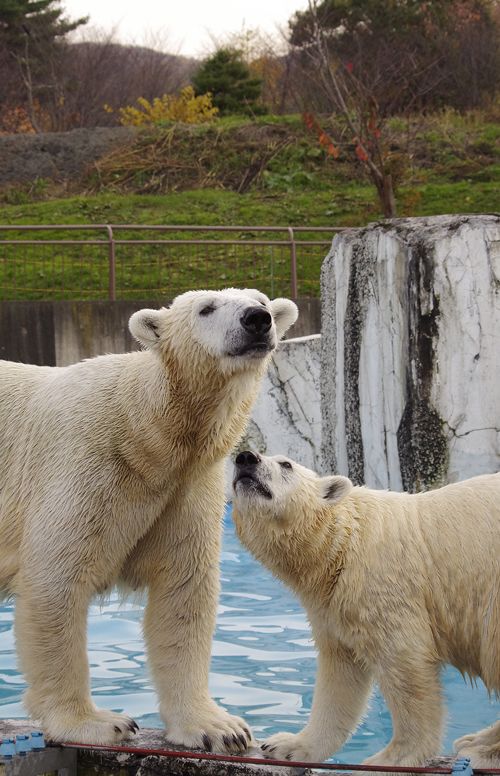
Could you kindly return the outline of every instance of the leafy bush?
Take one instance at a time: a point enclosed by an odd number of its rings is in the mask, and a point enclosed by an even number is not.
[[[165,94],[162,98],[155,98],[152,106],[146,99],[141,97],[138,101],[142,107],[142,111],[130,106],[120,109],[121,116],[120,121],[123,125],[143,126],[154,125],[167,121],[173,121],[187,123],[201,123],[215,120],[218,111],[218,107],[212,107],[212,101],[210,92],[196,97],[193,87],[186,87],[181,91],[179,96]]]

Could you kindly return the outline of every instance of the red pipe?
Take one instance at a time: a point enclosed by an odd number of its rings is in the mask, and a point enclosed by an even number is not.
[[[151,755],[189,759],[212,760],[227,762],[255,764],[315,769],[350,771],[371,771],[378,772],[452,774],[452,767],[444,768],[408,767],[388,766],[353,765],[330,763],[315,763],[284,760],[277,760],[229,755],[222,755],[210,753],[147,749],[141,748],[71,743],[55,743],[52,745],[70,748],[75,748],[89,750],[100,750],[121,752],[144,755]],[[496,770],[478,770],[473,773],[500,773],[500,769]]]

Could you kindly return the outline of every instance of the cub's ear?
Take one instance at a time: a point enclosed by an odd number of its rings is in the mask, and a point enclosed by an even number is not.
[[[268,303],[269,304],[277,330],[278,338],[281,338],[290,327],[294,324],[298,317],[298,309],[294,302],[288,299],[282,298],[278,298]]]
[[[352,482],[346,477],[338,475],[339,476],[328,476],[320,479],[320,497],[324,499],[329,503],[334,504],[339,502],[345,498],[353,488]]]
[[[142,309],[132,315],[129,321],[129,327],[130,331],[134,337],[140,344],[149,349],[155,347],[158,343],[160,337],[162,321],[164,314],[164,310]]]

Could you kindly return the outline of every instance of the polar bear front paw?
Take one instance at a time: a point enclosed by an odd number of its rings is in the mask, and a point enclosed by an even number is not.
[[[456,740],[453,743],[453,751],[458,754],[460,754],[462,749],[464,749],[473,743],[476,738],[476,734],[468,734]]]
[[[284,732],[273,735],[262,744],[261,748],[265,757],[276,760],[284,760],[302,762],[320,762],[328,756],[328,752],[323,758],[322,753],[315,752],[302,732],[295,734]]]
[[[90,744],[114,744],[120,741],[129,739],[139,728],[136,722],[125,714],[96,708],[93,712],[71,719],[70,716],[42,718],[42,725],[46,739],[58,742],[66,742]]]
[[[170,721],[165,721],[166,733],[168,740],[177,745],[192,749],[201,749],[212,752],[234,752],[239,753],[246,752],[255,742],[250,727],[239,717],[230,715],[221,709],[217,708],[217,714],[212,714],[210,718],[192,720],[182,727]]]
[[[400,740],[398,743],[393,740],[384,748],[377,753],[363,760],[362,765],[376,766],[381,767],[422,767],[428,757],[433,755],[412,746],[413,743],[418,745],[419,741],[408,741]],[[374,776],[370,771],[361,771],[355,776]],[[386,772],[379,771],[376,776],[394,776],[390,771]],[[417,776],[417,773],[413,773],[409,772],[406,776]]]
[[[453,745],[453,749],[459,757],[465,757],[470,759],[472,768],[488,768],[497,769],[500,765],[500,723],[496,722],[491,726],[482,730],[475,734],[468,734],[454,741]]]

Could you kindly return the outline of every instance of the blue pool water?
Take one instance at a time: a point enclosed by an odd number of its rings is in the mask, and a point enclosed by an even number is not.
[[[244,550],[235,536],[231,521],[227,517],[221,562],[222,592],[213,650],[210,684],[212,694],[228,711],[244,716],[251,725],[257,738],[263,738],[281,730],[296,732],[306,724],[312,703],[316,665],[315,652],[305,614],[295,598]],[[89,620],[88,643],[94,699],[98,705],[126,713],[135,718],[141,727],[161,727],[154,690],[146,672],[144,650],[140,627],[143,605],[119,604],[115,594],[104,606],[91,606]],[[442,672],[450,717],[442,752],[450,753],[454,738],[492,724],[498,717],[499,703],[490,703],[483,683],[474,689],[452,668]],[[0,718],[24,717],[20,700],[24,684],[16,669],[12,628],[13,604],[0,608]],[[390,715],[381,696],[375,691],[369,712],[351,739],[334,758],[338,762],[358,763],[388,743],[392,734]]]

